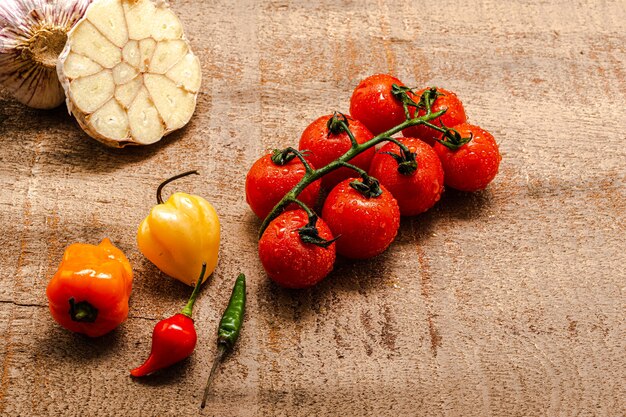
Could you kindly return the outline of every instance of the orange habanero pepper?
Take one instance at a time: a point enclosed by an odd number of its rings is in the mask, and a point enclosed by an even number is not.
[[[99,245],[76,243],[67,247],[58,270],[48,285],[47,292],[51,314],[60,325],[71,331],[85,334],[91,337],[101,336],[111,331],[128,317],[128,302],[132,287],[132,269],[128,260],[121,250],[114,246],[106,237]]]

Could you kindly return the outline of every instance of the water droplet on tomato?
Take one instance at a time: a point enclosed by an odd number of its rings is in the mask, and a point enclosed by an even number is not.
[[[284,235],[286,231],[286,228],[284,227],[282,227],[277,230],[276,235],[278,238],[282,238]]]

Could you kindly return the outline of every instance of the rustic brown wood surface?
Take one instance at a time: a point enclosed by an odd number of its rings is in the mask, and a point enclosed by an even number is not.
[[[215,328],[237,273],[246,272],[249,278],[249,308],[240,343],[219,371],[205,415],[226,416],[384,416],[626,416],[625,272],[626,256],[626,1],[376,1],[226,1],[174,0],[171,7],[179,13],[202,64],[204,79],[196,114],[188,127],[152,147],[110,150],[84,135],[63,108],[48,112],[29,110],[0,92],[0,414],[10,416],[66,415],[196,415],[215,346]],[[266,149],[296,144],[304,127],[315,118],[335,110],[347,111],[350,94],[360,79],[375,72],[391,72],[410,85],[439,85],[456,91],[464,101],[470,120],[495,134],[504,155],[499,176],[486,191],[472,195],[447,191],[437,207],[421,217],[403,220],[398,238],[387,253],[369,262],[339,261],[333,274],[314,289],[299,292],[285,291],[268,282],[256,255],[257,221],[242,196],[246,170]],[[195,312],[200,341],[192,358],[154,377],[134,381],[127,372],[147,356],[153,324],[182,308],[190,289],[162,275],[137,251],[135,229],[153,204],[156,184],[170,175],[197,167],[203,176],[181,180],[174,188],[206,196],[221,215],[223,236],[218,270],[199,298]],[[135,275],[129,320],[112,333],[96,340],[72,334],[56,325],[48,311],[45,289],[67,245],[77,241],[95,243],[108,236],[130,257]]]

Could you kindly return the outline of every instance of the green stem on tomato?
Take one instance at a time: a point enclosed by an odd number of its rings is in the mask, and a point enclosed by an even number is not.
[[[301,207],[307,214],[310,219],[313,216],[315,216],[315,214],[305,203],[298,199],[297,198],[293,198],[288,200],[287,203],[294,203]]]
[[[414,101],[408,94],[409,92],[413,93],[413,89],[405,86],[400,86],[396,84],[392,84],[392,88],[391,93],[396,99],[402,103],[406,119],[411,119],[409,108],[409,106],[417,108],[420,105]]]
[[[350,182],[349,186],[367,198],[371,198],[381,196],[382,192],[379,181],[375,177],[371,176],[364,170],[354,165],[344,162],[342,165],[355,171],[361,176],[362,180],[360,182],[356,179]]]
[[[308,223],[304,226],[298,229],[299,235],[304,243],[310,243],[325,248],[331,245],[338,237],[331,240],[324,239],[320,236],[316,225],[318,218],[315,212],[303,202],[296,198],[288,200],[288,203],[294,203],[300,206],[306,213],[308,217]]]
[[[300,151],[292,147],[289,147],[282,150],[275,150],[271,158],[273,163],[280,166],[284,165],[289,162],[295,157],[299,159],[304,166],[307,173],[313,171],[312,167],[304,157],[307,151]]]
[[[346,121],[340,121],[338,122],[342,129],[345,131],[349,138],[351,142],[351,148],[353,149],[358,147],[359,145],[354,135],[349,128],[346,118]]]
[[[472,140],[473,136],[470,132],[470,137],[463,138],[457,130],[453,128],[448,128],[444,126],[439,127],[433,124],[429,123],[424,123],[424,125],[437,131],[443,134],[441,139],[437,139],[437,143],[438,142],[445,146],[453,151],[455,151],[464,145]]]
[[[358,173],[361,177],[365,179],[366,178],[369,176],[367,172],[364,170],[354,165],[347,162],[341,162],[341,166],[351,169]]]
[[[342,132],[346,132],[351,142],[351,147],[354,148],[358,146],[358,143],[355,137],[349,128],[349,123],[347,118],[343,113],[334,112],[333,116],[329,119],[327,123],[327,127],[329,131],[328,135],[333,134],[339,134]]]
[[[441,133],[447,133],[449,129],[438,126],[431,123],[425,122],[424,125]]]
[[[293,202],[302,191],[310,184],[332,171],[336,170],[355,157],[370,148],[384,141],[389,141],[391,136],[409,127],[419,125],[434,119],[444,114],[446,109],[433,113],[426,114],[422,116],[409,119],[398,125],[376,136],[368,141],[353,147],[336,160],[325,166],[306,173],[297,185],[278,202],[263,222],[260,229],[259,236],[262,236],[269,223],[277,217],[289,203]],[[406,152],[410,152],[408,148],[399,142],[395,142]]]

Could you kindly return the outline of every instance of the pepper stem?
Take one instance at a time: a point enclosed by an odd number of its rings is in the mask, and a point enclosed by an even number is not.
[[[201,288],[202,283],[206,270],[206,262],[202,264],[202,268],[200,276],[196,284],[187,304],[180,313],[190,318],[192,317],[192,312],[194,304]]]
[[[215,376],[217,370],[226,352],[227,345],[223,344],[219,344],[217,352],[213,362],[209,377],[208,377],[203,396],[202,402],[200,407],[203,409],[205,408],[210,388],[212,382]]]
[[[76,303],[73,297],[69,299],[69,303],[70,307],[69,312],[72,320],[78,322],[83,322],[92,323],[96,321],[98,314],[98,310],[91,304],[87,301],[83,301]]]
[[[157,200],[158,204],[163,204],[164,202],[162,198],[161,192],[164,187],[171,182],[180,178],[188,176],[194,174],[199,175],[198,171],[196,170],[191,170],[174,176],[162,182],[158,187],[156,192]]]

